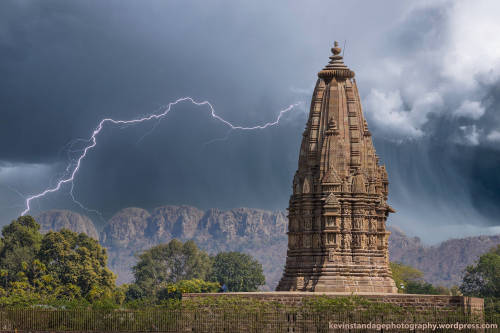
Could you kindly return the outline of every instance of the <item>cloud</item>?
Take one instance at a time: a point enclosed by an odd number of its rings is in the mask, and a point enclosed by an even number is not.
[[[0,145],[1,159],[10,163],[10,170],[0,170],[0,206],[23,205],[23,200],[12,188],[26,195],[39,192],[64,169],[66,160],[61,147],[75,138],[86,138],[102,117],[128,119],[157,110],[159,106],[186,95],[211,101],[223,118],[245,126],[270,121],[283,106],[304,99],[309,103],[317,72],[326,64],[333,39],[346,40],[345,61],[354,71],[378,155],[388,167],[391,184],[390,197],[399,213],[393,217],[424,234],[437,234],[432,227],[453,224],[496,224],[499,216],[500,175],[494,174],[500,164],[496,132],[500,127],[499,41],[496,17],[499,5],[491,1],[414,1],[387,0],[384,5],[360,0],[339,3],[320,1],[215,1],[209,6],[202,0],[186,2],[122,1],[118,7],[102,1],[78,2],[5,0],[0,2]],[[133,205],[149,208],[165,204],[190,204],[204,208],[250,207],[284,209],[288,201],[306,116],[301,110],[287,115],[280,127],[258,132],[230,132],[229,139],[205,146],[206,141],[227,137],[227,128],[211,120],[205,109],[181,105],[141,140],[155,125],[150,123],[124,129],[110,126],[98,138],[99,146],[89,154],[76,179],[75,192],[81,202],[109,216],[124,207]],[[78,209],[65,190],[33,203],[36,210],[56,208]],[[22,209],[3,210],[4,222],[16,216]],[[332,12],[343,13],[332,20]]]
[[[500,131],[496,130],[492,130],[486,137],[488,141],[493,142],[500,142]]]
[[[408,139],[418,138],[424,135],[422,127],[426,122],[429,114],[442,105],[442,98],[436,93],[429,92],[424,95],[418,100],[414,102],[411,109],[405,110],[405,104],[401,96],[400,90],[383,92],[373,88],[365,100],[365,104],[368,116],[372,119],[376,127],[387,137],[392,137]]]
[[[447,28],[448,36],[443,47],[445,52],[441,60],[444,75],[472,89],[481,88],[477,86],[479,82],[493,83],[499,80],[500,74],[500,38],[498,34],[500,30],[500,22],[497,17],[500,10],[500,3],[495,0],[484,0],[480,1],[462,0],[447,4],[449,11]]]
[[[476,120],[480,118],[484,115],[485,111],[485,109],[481,104],[480,102],[476,101],[471,101],[467,99],[467,100],[463,101],[459,108],[454,112],[454,115],[469,118]]]
[[[374,130],[395,141],[410,138],[420,138],[438,133],[444,139],[454,141],[454,129],[470,124],[450,121],[448,128],[429,126],[431,121],[438,118],[457,117],[470,120],[477,126],[474,134],[465,139],[470,143],[481,142],[480,138],[484,124],[478,121],[488,112],[494,112],[489,104],[488,93],[500,80],[500,23],[496,14],[500,9],[499,1],[486,1],[426,2],[412,7],[376,51],[378,55],[370,69],[365,72],[372,88],[366,96],[366,107],[370,124],[374,124]]]
[[[464,136],[463,137],[464,141],[461,143],[468,145],[476,146],[479,145],[480,141],[479,142],[480,133],[481,131],[477,129],[476,125],[470,125],[468,126],[460,126],[459,129],[463,132]]]

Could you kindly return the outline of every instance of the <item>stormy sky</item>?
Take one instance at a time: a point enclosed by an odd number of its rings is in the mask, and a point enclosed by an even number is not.
[[[103,216],[84,210],[71,200],[69,185],[32,203],[31,215],[47,209],[70,209],[87,215],[99,226],[121,208],[136,206],[148,209],[167,204],[187,204],[205,208],[253,207],[267,209],[286,209],[290,193],[292,177],[296,169],[299,145],[317,72],[326,64],[334,39],[345,45],[345,63],[355,71],[363,105],[378,153],[389,171],[391,204],[397,211],[388,222],[430,244],[447,238],[500,232],[500,26],[498,1],[215,1],[51,1],[2,0],[0,6],[0,224],[7,224],[24,210],[25,198],[54,185],[77,154],[102,118],[128,119],[163,111],[166,104],[184,96],[212,102],[219,116],[237,125],[252,126],[275,120],[280,110],[293,103],[302,102],[302,106],[285,115],[278,126],[256,131],[233,131],[210,116],[208,107],[179,103],[166,118],[126,127],[106,125],[97,138],[98,144],[83,161],[74,183],[75,199],[87,207],[98,210]]]

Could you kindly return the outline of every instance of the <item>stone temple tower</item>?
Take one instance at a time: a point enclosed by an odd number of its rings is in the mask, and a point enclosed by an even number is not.
[[[341,51],[336,41],[330,61],[318,74],[318,79],[313,93],[308,121],[304,132],[300,150],[298,168],[293,181],[293,193],[290,199],[289,212],[288,248],[284,274],[277,287],[278,291],[364,292],[397,293],[389,266],[388,249],[388,239],[390,232],[386,231],[386,220],[389,213],[395,211],[386,203],[388,192],[388,177],[385,167],[380,165],[363,113],[353,72],[343,62]]]

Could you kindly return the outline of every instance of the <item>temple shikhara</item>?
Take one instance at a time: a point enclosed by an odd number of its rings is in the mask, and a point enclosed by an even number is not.
[[[293,181],[293,193],[290,199],[289,210],[288,248],[284,274],[277,287],[278,291],[364,292],[398,293],[389,267],[388,248],[388,239],[390,232],[386,231],[386,221],[389,213],[394,211],[386,202],[388,194],[388,177],[385,167],[379,163],[362,109],[354,74],[343,62],[341,51],[336,41],[330,61],[319,74],[312,98],[309,116],[300,149],[298,168]]]

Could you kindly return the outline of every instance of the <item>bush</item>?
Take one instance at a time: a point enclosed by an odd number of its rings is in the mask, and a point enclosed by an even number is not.
[[[220,287],[219,283],[215,282],[210,282],[204,281],[200,279],[194,279],[190,280],[183,280],[178,282],[174,284],[170,284],[166,287],[160,290],[157,294],[158,301],[175,298],[176,299],[180,299],[183,293],[204,293],[217,292]]]

